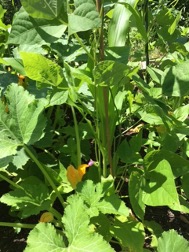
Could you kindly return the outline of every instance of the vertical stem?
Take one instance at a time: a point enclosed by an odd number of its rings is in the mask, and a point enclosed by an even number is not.
[[[77,154],[77,168],[81,163],[81,153],[80,142],[79,131],[76,117],[74,108],[75,107],[71,106],[72,113],[74,122],[75,134],[76,138]]]
[[[109,121],[109,111],[108,107],[109,103],[109,87],[107,86],[103,88],[104,107],[105,115],[105,120],[104,131],[106,138],[106,142],[104,147],[106,147],[107,152],[105,151],[108,155],[103,156],[103,174],[105,178],[107,175],[107,160],[110,166],[110,172],[113,176],[112,158],[111,149],[111,143]],[[96,5],[97,9],[101,16],[102,22],[100,30],[100,46],[99,50],[100,54],[100,61],[104,60],[104,43],[103,24],[103,20],[104,12],[103,5],[103,1],[99,0],[96,0]]]
[[[148,6],[149,2],[148,0],[144,0],[144,15],[145,25],[147,36],[148,38],[148,30],[149,26],[148,19]],[[145,45],[145,49],[146,61],[146,68],[149,64],[149,45],[148,40]],[[149,83],[150,79],[149,73],[147,71],[146,78],[146,82]]]

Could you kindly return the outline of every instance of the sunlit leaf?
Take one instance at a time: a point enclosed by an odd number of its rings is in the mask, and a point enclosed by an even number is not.
[[[45,125],[45,119],[42,114],[44,107],[42,103],[35,101],[35,97],[31,95],[22,87],[15,84],[13,84],[8,87],[5,94],[7,101],[8,114],[6,111],[5,106],[1,100],[0,105],[0,158],[16,154],[17,147],[26,144],[31,144],[39,140],[43,136],[43,132]]]
[[[99,17],[99,14],[96,9],[96,7],[93,0],[74,0],[75,9],[74,12],[68,15],[68,27],[69,35],[82,31],[86,31],[92,29],[100,27],[101,21]]]
[[[31,251],[39,252],[43,251],[44,252],[62,252],[67,250],[64,250],[65,246],[62,236],[56,232],[56,230],[53,225],[52,225],[49,223],[40,223],[36,225],[36,226],[29,234],[28,238],[27,239],[27,246],[25,250],[23,251],[28,252],[33,252]]]
[[[64,77],[62,68],[57,64],[51,60],[46,58],[43,56],[39,54],[27,52],[20,52],[21,55],[27,76],[32,79],[52,86],[56,86],[60,85],[63,81]]]
[[[86,206],[84,204],[83,200],[79,197],[75,195],[70,197],[68,201],[69,205],[66,207],[64,216],[62,220],[64,224],[65,228],[65,232],[67,236],[69,242],[68,251],[78,252],[81,251],[81,252],[88,251],[94,252],[99,251],[112,252],[114,251],[111,247],[101,236],[96,233],[93,233],[89,231],[89,217],[86,210]]]
[[[31,1],[29,0],[21,0],[22,5],[29,14],[30,15],[33,17],[37,18],[50,19],[50,20],[53,19],[58,16],[60,12],[63,5],[63,1],[61,0],[53,0],[49,1],[47,0],[40,0],[42,1],[36,0]]]
[[[157,251],[160,252],[180,252],[189,252],[189,245],[188,241],[181,236],[174,230],[173,229],[166,232],[163,232],[162,236],[158,239],[158,244]]]
[[[176,188],[173,174],[171,168],[170,164],[165,160],[161,160],[154,169],[147,171],[145,176],[146,180],[146,182],[142,189],[143,191],[142,197],[142,201],[147,205],[154,206],[165,206],[178,205],[179,207],[179,200]]]
[[[42,19],[34,19],[28,15],[28,14],[22,7],[15,15],[12,26],[8,41],[9,44],[30,45],[34,45],[37,47],[36,48],[41,46],[41,45],[54,42],[63,35],[64,31],[65,31],[66,27],[65,25],[55,20],[50,22],[48,20]],[[31,47],[30,50],[32,49]]]
[[[19,184],[22,188],[16,188],[15,190],[5,194],[0,198],[0,202],[7,204],[9,206],[11,206],[14,211],[20,211],[20,217],[25,218],[31,215],[37,214],[44,210],[48,209],[49,208],[51,203],[50,198],[50,196],[48,188],[45,184],[36,177],[32,176],[27,178]]]
[[[113,236],[120,241],[120,244],[125,247],[130,251],[144,252],[143,251],[144,239],[145,235],[144,228],[143,224],[141,222],[133,221],[129,221],[121,222],[117,220],[114,223],[114,224],[111,229],[112,233],[113,231]]]

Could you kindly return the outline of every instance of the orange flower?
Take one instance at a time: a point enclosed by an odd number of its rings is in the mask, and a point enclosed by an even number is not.
[[[90,166],[87,164],[81,164],[83,165],[79,165],[78,169],[75,169],[72,165],[68,166],[67,171],[67,176],[68,180],[73,188],[74,189],[75,189],[77,184],[82,180],[82,178],[86,172],[86,168]]]

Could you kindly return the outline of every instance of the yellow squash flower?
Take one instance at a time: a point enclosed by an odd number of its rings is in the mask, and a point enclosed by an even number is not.
[[[75,189],[77,184],[81,181],[83,177],[86,172],[86,168],[89,167],[89,164],[83,164],[79,165],[78,169],[75,169],[72,165],[68,166],[67,171],[67,178],[71,185],[73,189]]]

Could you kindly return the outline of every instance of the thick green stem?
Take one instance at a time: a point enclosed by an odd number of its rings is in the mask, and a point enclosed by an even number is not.
[[[74,107],[72,105],[71,107],[72,113],[74,122],[75,132],[76,139],[77,153],[77,165],[78,167],[81,163],[81,154],[80,141],[79,132],[78,125],[75,113]]]
[[[56,186],[51,178],[45,169],[43,165],[39,162],[35,156],[25,144],[24,146],[25,150],[31,158],[36,164],[43,174],[46,179],[49,183],[52,188],[56,194],[62,205],[64,208],[64,201],[59,191],[58,191]]]
[[[106,178],[107,174],[107,159],[110,166],[110,173],[113,175],[112,159],[111,148],[110,126],[109,119],[109,107],[108,109],[109,103],[109,87],[107,86],[103,88],[103,97],[104,103],[105,121],[104,128],[105,140],[104,147],[106,151],[104,156],[103,154],[103,163],[103,174]],[[103,5],[103,1],[99,0],[96,0],[96,6],[101,16],[102,22],[100,30],[99,29],[100,45],[99,49],[100,55],[100,61],[103,61],[104,59],[104,40],[103,21],[104,16]]]
[[[18,228],[22,228],[33,229],[34,228],[36,224],[30,224],[16,223],[2,222],[0,222],[0,226]]]
[[[22,187],[15,183],[11,180],[5,176],[1,174],[0,173],[0,178],[1,178],[7,182],[14,187],[20,189],[24,189]]]

